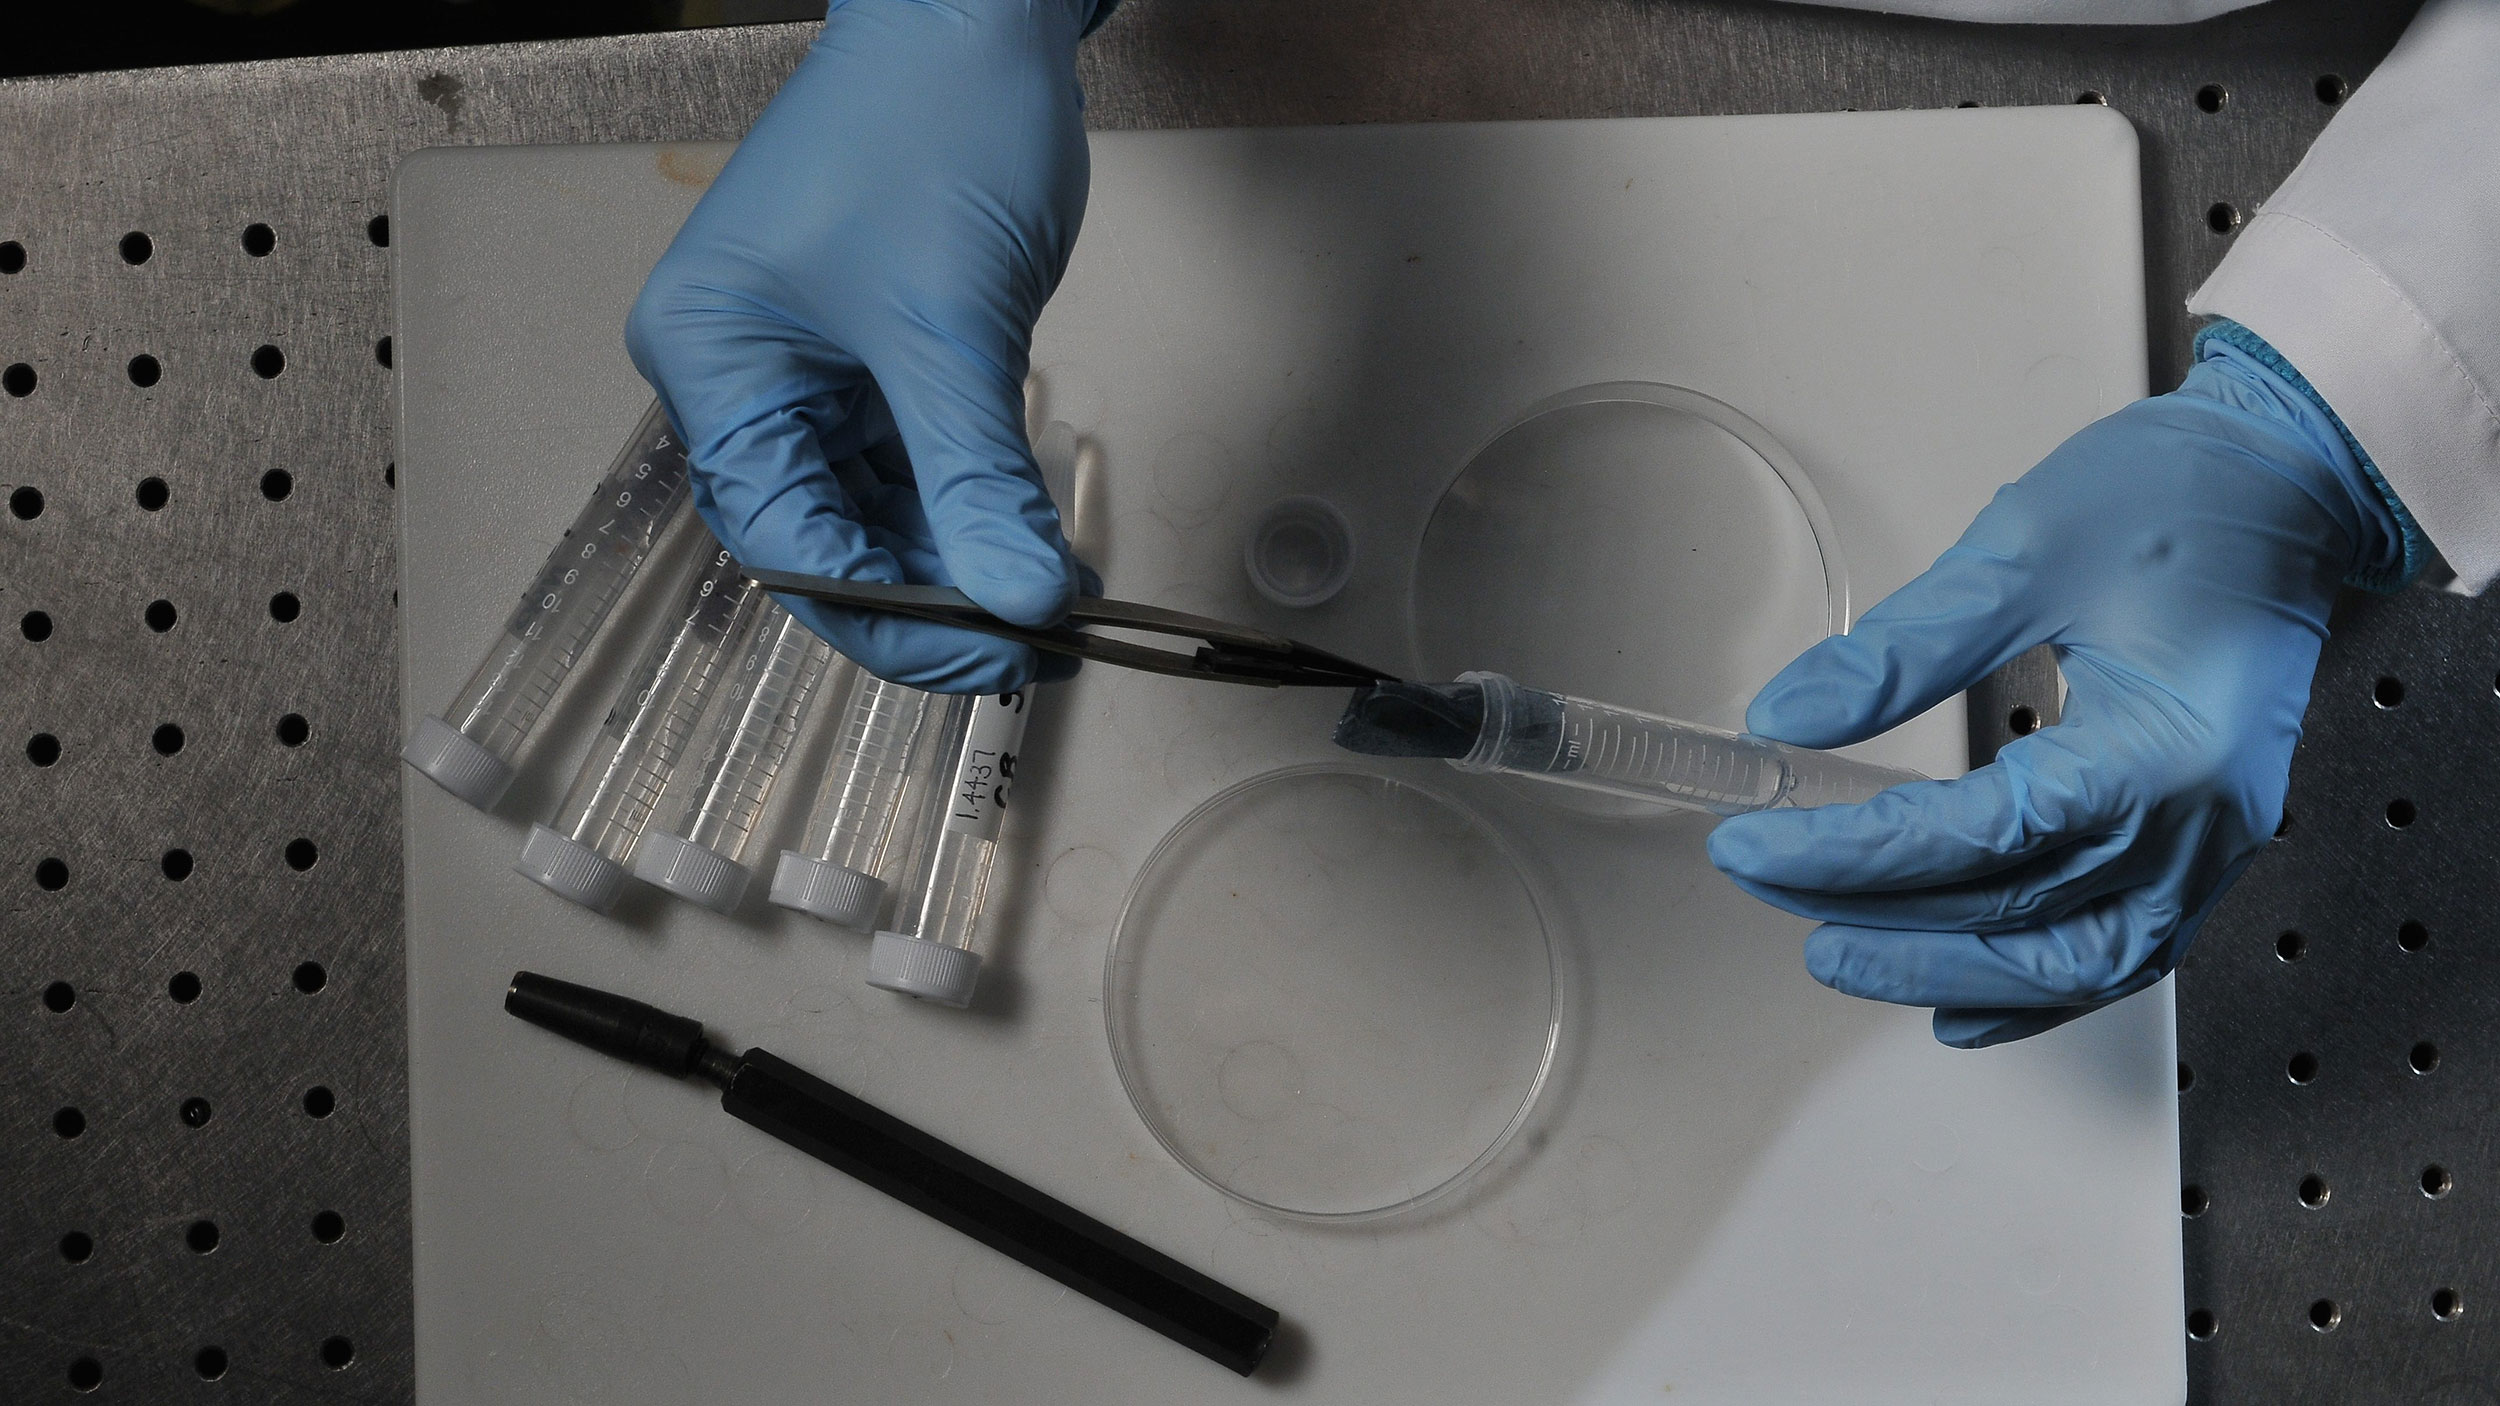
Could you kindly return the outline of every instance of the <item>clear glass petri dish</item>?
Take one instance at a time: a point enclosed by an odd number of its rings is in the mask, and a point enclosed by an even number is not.
[[[1275,771],[1232,786],[1204,803],[1158,844],[1126,898],[1106,959],[1105,1006],[1111,1049],[1124,1088],[1146,1125],[1170,1155],[1211,1186],[1259,1210],[1311,1221],[1352,1221],[1396,1215],[1445,1198],[1496,1157],[1527,1120],[1550,1076],[1560,1038],[1565,984],[1545,905],[1510,845],[1475,813],[1434,790],[1350,768],[1322,764]]]
[[[1533,685],[1721,727],[1741,729],[1745,703],[1794,654],[1850,624],[1850,585],[1839,542],[1822,499],[1801,465],[1763,426],[1712,396],[1667,384],[1616,382],[1576,388],[1532,405],[1483,445],[1455,475],[1435,505],[1417,552],[1408,612],[1419,676],[1444,680],[1470,669],[1497,671]]]

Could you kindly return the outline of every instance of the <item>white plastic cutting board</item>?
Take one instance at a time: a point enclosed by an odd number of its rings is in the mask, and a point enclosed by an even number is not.
[[[1097,668],[1042,698],[996,892],[983,999],[967,1014],[920,1006],[865,987],[866,941],[751,901],[734,920],[646,897],[598,919],[509,872],[533,805],[550,803],[604,698],[565,704],[502,816],[481,816],[416,778],[405,785],[419,1397],[426,1402],[1172,1402],[2173,1403],[2184,1397],[2171,1013],[2168,985],[2042,1038],[1979,1054],[1935,1047],[1924,1016],[1834,996],[1801,970],[1802,923],[1751,902],[1706,867],[1699,821],[1609,826],[1470,791],[1536,863],[1576,968],[1561,1066],[1533,1125],[1491,1173],[1420,1219],[1330,1229],[1254,1216],[1172,1163],[1133,1114],[1113,1072],[1100,1003],[1105,945],[1127,883],[1157,838],[1226,783],[1326,753],[1334,696],[1227,690]],[[1097,135],[1086,232],[1035,348],[1040,413],[1073,423],[1093,446],[1111,592],[1265,622],[1357,657],[1407,663],[1407,583],[1425,512],[1468,455],[1525,407],[1569,387],[1629,379],[1689,386],[1753,416],[1797,457],[1831,508],[1861,610],[1931,560],[1994,489],[2075,428],[2145,389],[2136,140],[2122,119],[2096,107],[2035,110]],[[443,705],[647,399],[617,338],[632,293],[726,152],[722,147],[429,150],[402,165],[395,198],[406,719]],[[760,1043],[1280,1308],[1289,1328],[1271,1369],[1246,1382],[723,1116],[705,1089],[623,1069],[500,1014],[515,968],[593,981],[696,1015],[733,1048]],[[1345,595],[1299,617],[1261,605],[1240,580],[1242,530],[1275,495],[1321,487],[1347,506],[1362,554]],[[1885,744],[1895,761],[1954,769],[1951,710]]]

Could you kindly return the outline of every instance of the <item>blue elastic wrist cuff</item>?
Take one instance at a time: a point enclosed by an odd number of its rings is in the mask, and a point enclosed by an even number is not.
[[[2314,386],[2280,353],[2248,327],[2228,319],[2217,319],[2199,330],[2193,342],[2193,354],[2201,360],[2208,342],[2218,341],[2254,359],[2309,400],[2336,431],[2391,514],[2399,531],[2402,558],[2394,572],[2356,572],[2346,578],[2350,586],[2389,595],[2411,584],[2423,571],[2431,556],[2431,545],[2416,520],[2354,435]]]

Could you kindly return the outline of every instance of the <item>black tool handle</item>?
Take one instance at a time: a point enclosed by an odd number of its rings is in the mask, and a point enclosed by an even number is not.
[[[680,1077],[695,1072],[696,1059],[707,1049],[700,1023],[622,996],[524,971],[514,975],[504,1000],[507,1013],[612,1056]]]
[[[723,1092],[725,1111],[1245,1376],[1267,1355],[1279,1320],[1277,1312],[760,1049],[749,1049],[740,1059]]]

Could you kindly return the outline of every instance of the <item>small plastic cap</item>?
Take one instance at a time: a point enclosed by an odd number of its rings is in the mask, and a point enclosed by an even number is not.
[[[1275,501],[1255,521],[1244,550],[1245,569],[1255,589],[1270,602],[1290,608],[1312,608],[1336,596],[1350,580],[1355,554],[1352,527],[1342,512],[1326,499],[1298,494]]]
[[[649,832],[639,844],[633,871],[636,877],[717,913],[728,914],[736,908],[751,878],[750,871],[714,851],[696,845],[680,837],[662,832]]]
[[[514,870],[567,900],[602,913],[609,911],[620,896],[627,872],[623,865],[542,824],[534,825]]]
[[[456,797],[481,810],[490,810],[501,798],[515,776],[512,766],[435,716],[423,717],[401,753],[403,760]]]
[[[878,931],[873,940],[868,984],[956,1008],[968,1006],[975,987],[982,959],[970,950],[914,938],[890,931]]]
[[[873,929],[886,886],[882,880],[850,868],[785,850],[780,855],[770,889],[771,903],[800,911],[840,926],[862,930]]]

